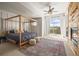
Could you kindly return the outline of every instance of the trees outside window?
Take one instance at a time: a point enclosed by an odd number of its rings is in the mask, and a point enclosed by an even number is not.
[[[50,21],[50,27],[49,25],[50,29],[50,33],[55,34],[61,34],[60,21],[60,19],[56,18],[51,18]]]

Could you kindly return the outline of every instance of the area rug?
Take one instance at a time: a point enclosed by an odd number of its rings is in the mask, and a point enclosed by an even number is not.
[[[65,49],[63,41],[52,40],[46,39],[41,39],[40,42],[39,42],[35,45],[34,46],[26,45],[26,47],[18,50],[20,51],[20,52],[27,56],[66,56]]]

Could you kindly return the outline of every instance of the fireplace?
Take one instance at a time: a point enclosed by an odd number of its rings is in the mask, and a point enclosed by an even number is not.
[[[78,34],[77,36],[78,32],[78,28],[76,27],[72,27],[71,30],[71,39],[73,43],[74,46],[77,47],[78,47]]]

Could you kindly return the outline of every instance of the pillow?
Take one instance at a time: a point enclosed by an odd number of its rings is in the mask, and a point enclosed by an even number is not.
[[[18,31],[17,29],[16,33],[20,33],[19,29]],[[21,29],[21,33],[24,33],[23,29],[22,31]]]
[[[11,33],[15,33],[15,31],[13,30],[8,31]]]

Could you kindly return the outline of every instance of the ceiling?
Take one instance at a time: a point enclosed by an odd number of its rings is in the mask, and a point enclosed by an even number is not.
[[[44,15],[44,11],[43,13],[44,10],[48,10],[49,3],[53,8],[54,6],[54,11],[58,11],[57,12],[53,12],[53,16],[54,14],[67,13],[69,3],[65,2],[0,2],[0,9],[6,10],[7,8],[7,12],[8,11],[19,14],[26,16],[40,16]]]

